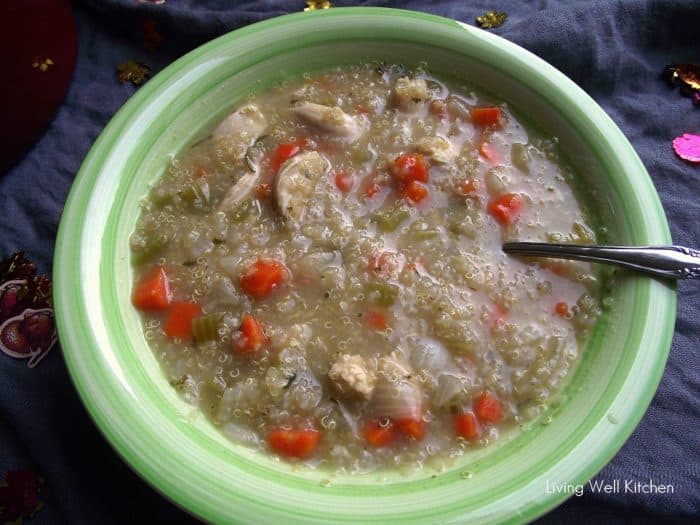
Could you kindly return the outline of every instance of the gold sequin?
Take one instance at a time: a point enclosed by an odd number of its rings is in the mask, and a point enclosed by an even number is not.
[[[304,8],[304,11],[311,11],[327,9],[333,7],[331,2],[327,0],[306,0],[307,7]]]
[[[481,28],[487,29],[499,27],[504,24],[507,19],[508,15],[504,12],[488,11],[483,15],[476,17],[476,21]]]
[[[32,64],[32,67],[42,72],[46,72],[50,68],[55,64],[51,58],[39,59],[41,58],[35,58]]]
[[[690,91],[700,91],[700,65],[694,64],[687,63],[683,64],[674,64],[666,66],[664,70],[664,75],[672,85],[680,85],[683,90]]]
[[[143,83],[147,77],[151,75],[151,69],[146,65],[130,59],[126,62],[118,66],[118,78],[121,83],[130,82],[135,85],[139,85]]]

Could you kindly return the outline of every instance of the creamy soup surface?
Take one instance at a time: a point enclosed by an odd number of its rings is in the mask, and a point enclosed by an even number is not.
[[[266,89],[238,105],[201,141],[184,151],[150,191],[130,242],[135,274],[132,302],[142,315],[145,336],[173,387],[204,412],[229,439],[286,459],[339,472],[365,472],[380,468],[443,466],[469,449],[493,442],[499,435],[538,416],[566,382],[599,315],[599,279],[589,264],[556,260],[526,260],[504,255],[500,247],[506,239],[593,243],[596,237],[573,191],[574,175],[558,152],[555,140],[543,137],[520,122],[506,105],[422,70],[367,63],[308,75]]]

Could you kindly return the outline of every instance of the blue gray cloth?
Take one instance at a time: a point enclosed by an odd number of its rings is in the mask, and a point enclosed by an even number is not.
[[[700,166],[683,162],[672,153],[671,140],[684,132],[700,134],[700,109],[659,78],[665,64],[677,62],[700,62],[700,4],[695,0],[593,0],[409,1],[334,1],[335,6],[369,5],[423,10],[473,24],[476,16],[490,9],[509,12],[507,23],[491,31],[535,53],[571,77],[605,109],[633,144],[653,178],[668,217],[675,243],[700,247]],[[16,165],[0,176],[0,201],[3,213],[0,258],[23,249],[44,273],[51,270],[55,237],[63,204],[80,163],[107,122],[137,88],[116,82],[116,66],[130,58],[147,62],[156,72],[192,48],[226,32],[260,20],[302,10],[302,0],[273,1],[169,0],[160,5],[132,0],[82,0],[74,4],[79,31],[79,53],[76,71],[67,97],[43,136]],[[0,354],[0,477],[9,469],[33,467],[46,481],[42,494],[45,506],[30,523],[122,524],[127,523],[195,523],[194,519],[158,494],[123,463],[89,419],[69,379],[59,347],[32,370],[25,363]],[[596,480],[627,480],[673,484],[674,494],[604,494],[587,491],[540,518],[539,523],[700,523],[700,315],[700,287],[695,283],[680,283],[678,318],[670,358],[657,393],[640,425],[614,459],[596,476]],[[142,19],[154,18],[165,41],[156,53],[149,53],[141,44]]]

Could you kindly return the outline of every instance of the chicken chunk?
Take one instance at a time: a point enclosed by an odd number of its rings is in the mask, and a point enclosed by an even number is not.
[[[226,213],[236,208],[236,206],[252,195],[260,180],[260,173],[258,171],[251,173],[247,173],[240,178],[228,191],[224,198],[218,206],[219,211],[226,212]]]
[[[345,138],[349,141],[354,141],[360,137],[364,131],[364,127],[358,119],[352,117],[344,112],[338,107],[331,107],[309,102],[304,102],[292,108],[292,112],[307,122],[317,127],[321,130],[339,137]]]
[[[308,254],[300,259],[298,266],[297,278],[307,286],[314,286],[325,290],[340,289],[344,287],[346,277],[346,273],[342,261],[342,257],[339,252],[320,251]]]
[[[219,139],[229,137],[244,138],[248,145],[252,144],[264,131],[268,125],[267,120],[257,106],[253,104],[248,104],[236,110],[224,119],[215,129],[212,134],[213,139]]]
[[[288,220],[291,225],[298,226],[305,216],[308,200],[312,197],[317,183],[321,177],[329,171],[330,165],[327,159],[316,151],[309,151],[298,154],[285,162],[281,167],[277,176],[276,190],[277,204],[281,212]]]
[[[358,355],[343,354],[334,362],[329,371],[328,375],[334,387],[340,394],[347,395],[357,395],[369,400],[374,389],[375,378],[366,361],[362,356]]]
[[[223,120],[214,130],[211,137],[221,151],[222,160],[227,164],[235,164],[242,160],[252,146],[260,137],[268,126],[268,121],[256,105],[248,104],[236,110]]]
[[[431,157],[434,162],[441,163],[449,163],[457,156],[458,152],[457,148],[447,139],[438,135],[437,136],[425,137],[414,144],[414,148],[421,153]]]
[[[425,79],[421,78],[410,79],[407,77],[401,77],[396,82],[393,93],[393,102],[398,108],[404,111],[415,111],[418,104],[426,103],[430,96],[430,92]]]
[[[412,369],[409,363],[407,362],[402,353],[395,351],[387,356],[381,358],[379,362],[379,373],[385,376],[391,380],[402,380],[410,377],[412,373]]]
[[[388,356],[381,358],[379,362],[376,383],[371,400],[372,410],[377,417],[386,417],[394,419],[406,419],[417,420],[422,417],[422,390],[413,373],[411,368],[401,353],[395,351]]]
[[[268,125],[267,120],[257,107],[251,103],[236,110],[220,123],[211,136],[216,140],[229,140],[235,142],[236,157],[240,158],[261,135]],[[219,211],[228,212],[232,210],[239,204],[251,196],[253,192],[260,182],[260,171],[258,165],[248,162],[248,168],[252,171],[239,178],[229,190],[219,205]]]

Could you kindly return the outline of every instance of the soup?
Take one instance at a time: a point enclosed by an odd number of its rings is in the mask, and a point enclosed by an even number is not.
[[[506,105],[423,70],[369,63],[308,75],[273,86],[241,103],[202,140],[180,155],[150,191],[130,242],[135,273],[132,303],[141,311],[145,336],[174,388],[199,408],[232,440],[293,461],[337,471],[364,472],[378,468],[445,464],[471,448],[484,446],[538,416],[567,382],[599,313],[600,280],[589,264],[557,260],[528,260],[505,256],[500,247],[506,239],[593,243],[596,236],[573,189],[576,179],[552,140],[525,126]]]

